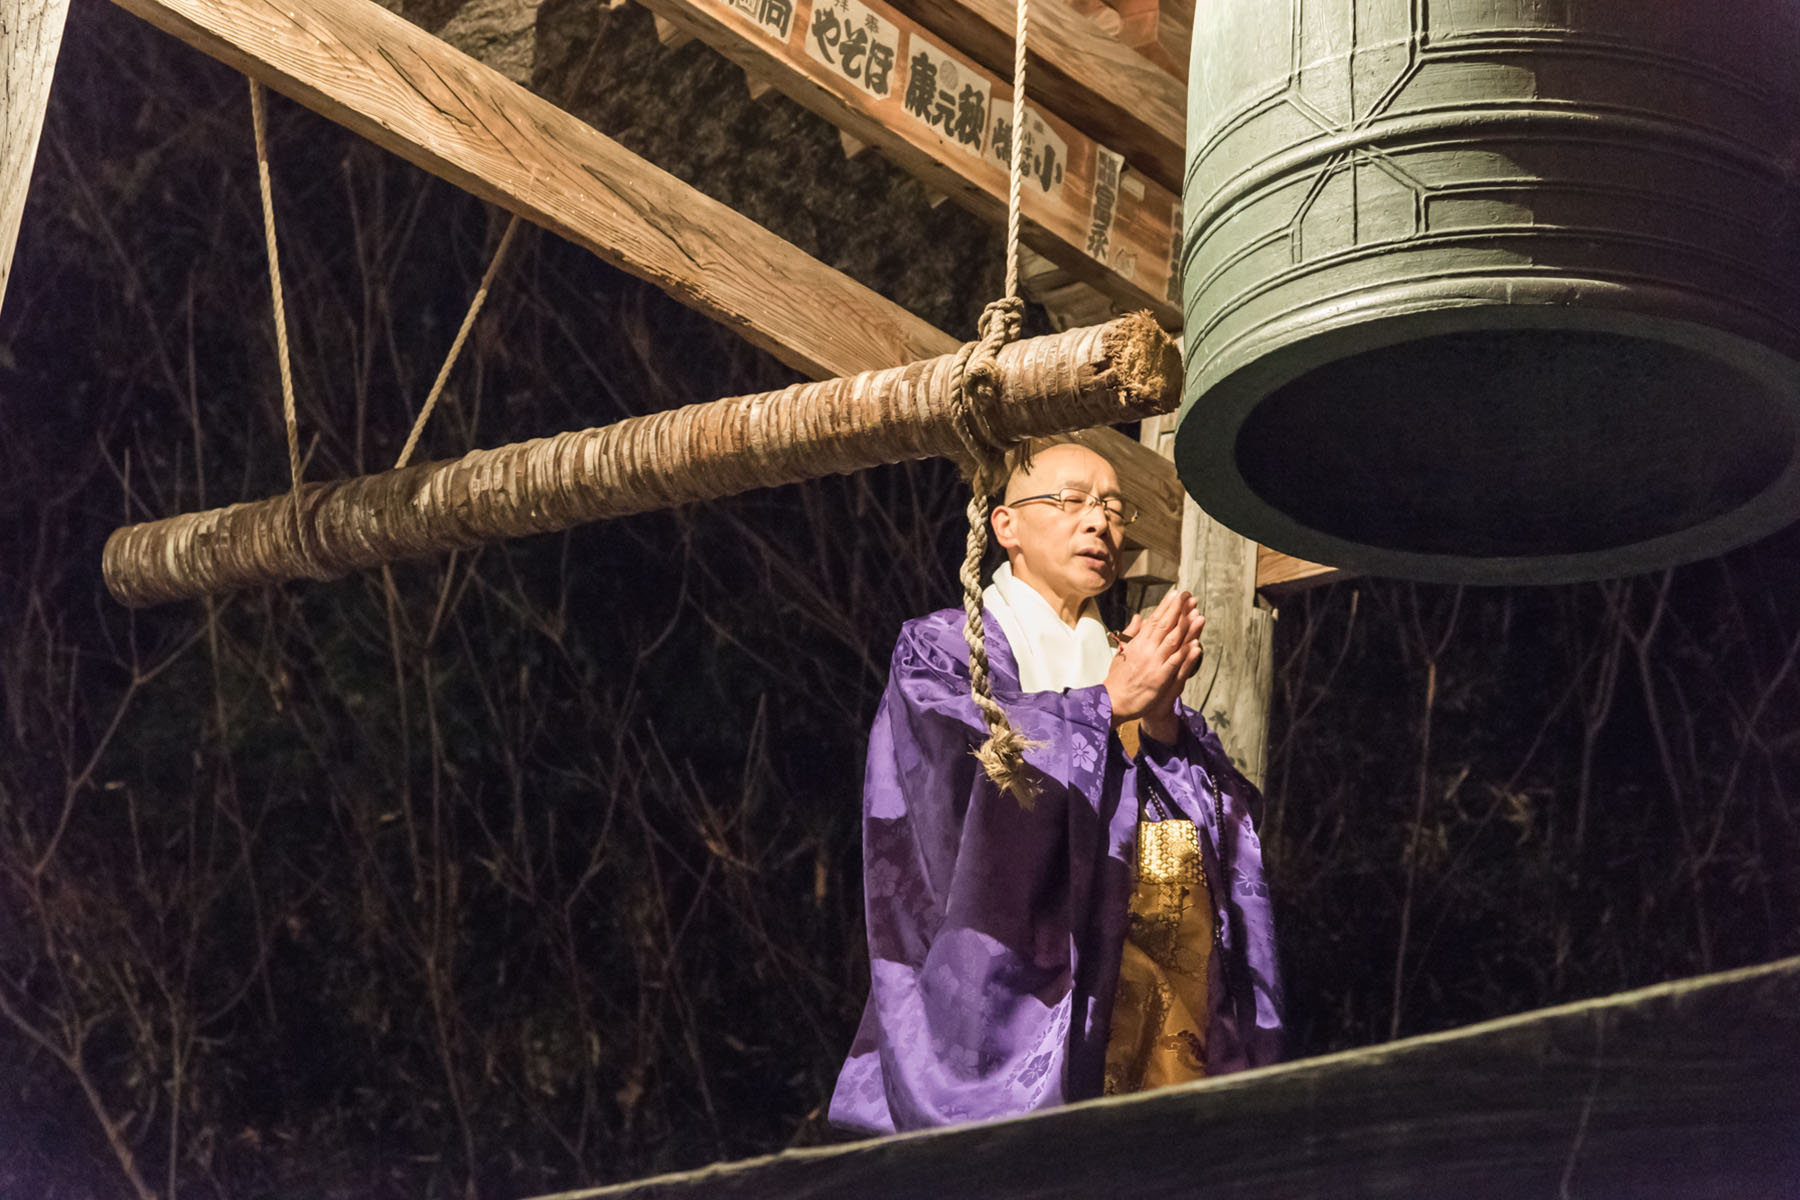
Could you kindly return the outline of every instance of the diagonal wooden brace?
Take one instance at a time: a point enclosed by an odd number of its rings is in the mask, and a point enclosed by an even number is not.
[[[961,456],[949,384],[954,354],[899,367],[694,405],[374,475],[305,485],[296,493],[124,527],[110,535],[102,566],[108,589],[123,604],[141,606],[305,578],[333,579],[359,569],[684,504],[911,459]],[[1097,326],[1013,343],[1001,351],[1001,401],[985,418],[996,437],[1007,442],[1134,420],[1175,409],[1181,395],[1181,360],[1175,345],[1146,313]]]

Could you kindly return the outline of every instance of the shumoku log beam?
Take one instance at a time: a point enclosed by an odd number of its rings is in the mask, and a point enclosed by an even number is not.
[[[881,371],[705,403],[370,476],[303,486],[297,493],[125,527],[109,537],[102,560],[107,587],[121,603],[140,606],[304,578],[333,579],[358,569],[685,503],[911,459],[962,453],[953,419],[952,354]],[[983,416],[996,438],[1009,441],[1131,420],[1174,409],[1180,399],[1180,353],[1152,318],[1141,313],[1100,326],[1010,344],[1000,354],[1001,402]]]

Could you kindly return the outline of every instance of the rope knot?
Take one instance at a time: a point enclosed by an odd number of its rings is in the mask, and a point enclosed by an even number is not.
[[[1017,297],[1007,297],[987,304],[978,322],[978,339],[963,346],[952,366],[950,385],[956,430],[972,463],[972,483],[979,489],[991,489],[1003,481],[994,478],[1010,444],[995,433],[991,414],[1001,395],[1000,349],[1020,336],[1023,316],[1023,301]]]

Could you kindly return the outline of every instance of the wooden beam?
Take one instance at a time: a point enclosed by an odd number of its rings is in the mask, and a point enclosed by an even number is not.
[[[1119,39],[1178,80],[1185,82],[1188,74],[1195,7],[1194,0],[1110,0],[1120,19]]]
[[[676,49],[690,41],[692,36],[689,32],[674,25],[661,16],[653,16],[654,31],[660,44],[669,49]]]
[[[1022,248],[1020,258],[1020,290],[1026,298],[1044,307],[1054,328],[1060,330],[1101,323],[1118,314],[1112,300],[1029,248]]]
[[[554,1200],[811,1200],[978,1196],[988,1200],[1027,1200],[1121,1194],[1144,1200],[1228,1197],[1238,1200],[1315,1200],[1326,1197],[1627,1197],[1637,1200],[1792,1197],[1800,1171],[1800,957],[1769,963],[1157,1091],[1089,1101],[1024,1117],[800,1150],[589,1190],[562,1192]]]
[[[285,0],[277,6],[250,0],[118,0],[122,7],[438,176],[560,235],[723,323],[794,368],[814,378],[841,376],[943,354],[957,344],[949,336],[622,147],[571,115],[369,0]]]
[[[1027,94],[1041,98],[1046,108],[1122,153],[1129,164],[1172,192],[1181,188],[1185,145],[1186,89],[1182,79],[1146,59],[1095,21],[1060,0],[1047,0],[1032,7],[1028,54]],[[1013,52],[1014,0],[893,0],[896,7],[991,70],[1009,79]]]
[[[879,148],[883,156],[977,214],[997,222],[1005,220],[1011,135],[1010,84],[882,0],[643,0],[654,13],[686,29],[747,70],[769,75],[786,95],[854,137]],[[1173,191],[1128,166],[1124,157],[1035,103],[1029,105],[1026,135],[1032,171],[1023,193],[1024,241],[1130,309],[1148,308],[1169,328],[1179,327],[1181,313],[1174,272],[1179,205]]]
[[[15,0],[0,16],[0,301],[4,300],[19,229],[46,110],[48,96],[68,9],[68,0]]]
[[[1238,769],[1258,787],[1263,786],[1272,695],[1274,611],[1257,596],[1257,544],[1207,515],[1191,498],[1185,496],[1177,586],[1194,594],[1207,621],[1201,637],[1205,653],[1200,669],[1183,690],[1183,700],[1205,718]]]
[[[775,94],[772,83],[765,77],[746,71],[744,72],[747,91],[752,101],[761,101],[770,94]]]
[[[1340,568],[1326,566],[1290,556],[1266,547],[1259,547],[1257,562],[1257,589],[1269,599],[1280,599],[1341,579],[1354,577],[1354,573]]]

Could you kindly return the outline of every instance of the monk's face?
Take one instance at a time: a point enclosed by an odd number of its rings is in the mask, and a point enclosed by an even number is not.
[[[1117,475],[1106,459],[1079,444],[1057,444],[1036,453],[1028,470],[1016,472],[1007,484],[1003,504],[995,509],[992,519],[996,541],[1007,550],[1014,575],[1057,604],[1071,621],[1085,600],[1106,590],[1117,578],[1123,527],[1087,497],[1116,500],[1120,495]]]

